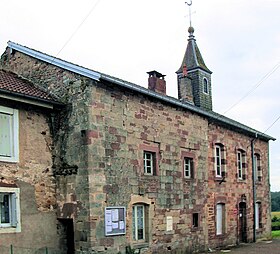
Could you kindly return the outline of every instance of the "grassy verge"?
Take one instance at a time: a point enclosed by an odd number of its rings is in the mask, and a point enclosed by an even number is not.
[[[275,230],[277,231],[272,231],[272,238],[280,238],[280,230]]]

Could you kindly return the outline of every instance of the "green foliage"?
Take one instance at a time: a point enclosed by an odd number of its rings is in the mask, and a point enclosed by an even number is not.
[[[130,247],[132,246],[126,246],[126,254],[135,254],[135,250]]]
[[[274,215],[271,221],[274,222],[280,221],[280,218]]]
[[[272,227],[272,231],[279,230],[280,230],[280,221],[275,221],[277,222],[272,222],[271,229]]]
[[[278,231],[272,231],[272,237],[275,238],[280,238],[280,230],[276,230]]]
[[[280,192],[271,192],[271,210],[274,211],[280,211]]]

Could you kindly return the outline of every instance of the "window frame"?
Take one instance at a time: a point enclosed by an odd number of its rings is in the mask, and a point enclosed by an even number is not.
[[[207,78],[205,76],[203,79],[203,93],[208,95],[209,93],[209,82]]]
[[[261,219],[262,217],[262,206],[260,201],[257,201],[255,204],[255,228],[256,230],[260,230],[262,227]]]
[[[182,174],[182,178],[185,180],[189,180],[194,179],[195,175],[195,154],[190,152],[184,151],[181,152]],[[190,161],[189,162],[189,175],[186,175],[186,160]]]
[[[143,159],[144,171],[144,175],[155,175],[156,171],[155,168],[156,170],[155,162],[156,158],[156,154],[154,152],[148,151],[144,151],[143,154]],[[149,154],[150,158],[148,159],[147,157]],[[148,168],[151,171],[149,172],[148,173]]]
[[[139,147],[139,151],[141,152],[141,160],[139,164],[141,168],[140,173],[143,175],[148,177],[153,176],[158,176],[159,174],[159,161],[160,157],[159,154],[159,150],[158,146],[154,146],[143,144],[142,143]],[[144,159],[145,157],[145,153],[148,153],[153,154],[153,172],[151,173],[147,173],[146,171]]]
[[[183,175],[185,179],[191,179],[193,178],[194,162],[193,158],[191,157],[184,157],[183,160]],[[186,165],[188,168],[188,170],[186,170]],[[188,172],[188,175],[185,173]],[[188,163],[185,162],[187,161]]]
[[[222,146],[218,144],[215,144],[214,149],[215,156],[214,154],[215,162],[215,176],[218,177],[222,177]],[[219,154],[217,154],[217,149],[219,152]]]
[[[237,152],[237,176],[238,180],[242,181],[246,180],[246,154],[244,150],[240,149],[238,149]]]
[[[199,219],[200,218],[199,213],[193,213],[192,216],[192,228],[195,229],[196,229],[200,226]]]
[[[0,234],[3,233],[10,233],[21,232],[21,224],[20,203],[20,190],[19,188],[5,187],[0,187],[0,194],[7,195],[9,195],[9,221],[8,223],[4,222],[2,224],[1,213],[1,208],[0,211]]]
[[[226,206],[225,208],[225,203],[217,203],[216,206],[216,234],[217,236],[221,236],[225,234],[226,230],[225,228],[226,226],[225,224],[226,220],[225,215],[226,217],[226,210],[225,212]]]
[[[254,153],[254,168],[255,178],[255,182],[260,183],[262,182],[262,174],[261,161],[261,157],[259,153]]]
[[[19,160],[19,114],[17,109],[10,108],[8,107],[0,106],[0,114],[10,115],[12,122],[10,127],[12,128],[11,132],[10,133],[11,137],[10,138],[10,146],[11,154],[9,157],[8,155],[6,156],[0,154],[0,161],[7,162],[18,162]],[[0,141],[1,143],[1,139]]]
[[[136,203],[138,204],[133,204],[132,209],[132,235],[133,241],[138,242],[145,242],[147,241],[147,237],[146,233],[147,229],[146,223],[147,219],[147,208],[145,204],[141,203]],[[143,214],[142,218],[142,222],[143,228],[142,227],[143,233],[142,231],[143,237],[144,238],[139,239],[138,230],[138,215],[137,213],[139,208],[142,208]]]

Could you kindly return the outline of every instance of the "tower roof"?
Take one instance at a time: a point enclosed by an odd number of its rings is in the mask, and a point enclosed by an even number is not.
[[[188,32],[189,32],[189,36],[188,43],[186,50],[181,66],[176,73],[182,73],[183,71],[183,67],[186,66],[188,71],[191,70],[198,68],[199,68],[211,74],[212,72],[209,70],[204,61],[197,45],[196,40],[193,34],[194,33],[194,29],[193,27],[189,27]]]

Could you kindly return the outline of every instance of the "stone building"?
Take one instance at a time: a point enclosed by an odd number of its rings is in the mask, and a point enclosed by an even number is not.
[[[40,253],[45,253],[46,245],[55,253],[59,253],[59,242],[58,238],[54,236],[57,230],[57,225],[56,206],[57,208],[55,179],[52,172],[52,155],[53,143],[51,133],[51,115],[55,108],[60,105],[56,99],[45,92],[36,87],[27,80],[19,77],[11,72],[0,70],[0,201],[1,205],[0,214],[0,233],[1,237],[0,252],[4,254],[9,253],[13,250],[16,253],[31,253],[35,248]]]
[[[19,77],[23,77],[51,97],[61,103],[48,111],[50,124],[45,120],[44,136],[39,127],[38,138],[45,140],[46,134],[52,141],[52,149],[46,150],[48,161],[41,160],[43,145],[36,149],[32,140],[31,148],[40,153],[31,162],[37,165],[38,161],[49,166],[44,187],[50,190],[37,194],[36,186],[32,193],[36,197],[37,213],[49,215],[56,213],[58,231],[54,230],[49,246],[54,248],[58,243],[62,253],[123,253],[130,248],[141,250],[141,253],[189,253],[200,250],[255,240],[256,238],[270,235],[269,151],[268,144],[273,138],[254,129],[212,111],[212,95],[211,71],[207,68],[193,36],[194,31],[191,27],[187,48],[181,66],[177,72],[178,82],[178,99],[166,95],[166,83],[162,74],[156,71],[148,72],[148,89],[120,79],[76,65],[15,43],[9,42],[6,50],[1,57],[1,66],[4,71],[14,73]],[[18,177],[14,171],[8,172],[11,177],[28,181],[35,180],[34,174],[26,173],[27,168],[23,167],[22,172]],[[42,209],[41,205],[43,195],[50,195],[55,205]],[[0,163],[1,167],[20,167],[21,159],[12,165],[8,162]],[[8,243],[13,241],[16,246],[18,235],[5,234]],[[22,223],[24,223],[24,208],[20,209]],[[46,245],[43,239],[39,239],[40,243]],[[29,106],[25,112],[29,115]]]

